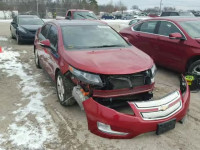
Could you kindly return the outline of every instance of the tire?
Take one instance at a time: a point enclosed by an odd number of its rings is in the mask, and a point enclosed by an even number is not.
[[[75,102],[75,101],[72,95],[73,86],[72,82],[63,75],[62,74],[61,72],[58,72],[56,78],[56,86],[57,94],[60,104],[64,106],[70,106],[74,104]]]
[[[195,74],[196,75],[200,75],[200,60],[198,60],[194,62],[189,66],[188,72],[191,73]]]
[[[41,67],[39,59],[37,50],[35,50],[35,64],[38,69],[41,69]]]
[[[22,44],[22,41],[20,40],[18,35],[16,35],[17,44],[19,45]]]

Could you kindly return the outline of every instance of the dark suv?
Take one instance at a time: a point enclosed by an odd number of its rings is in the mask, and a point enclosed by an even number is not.
[[[182,16],[195,17],[192,12],[186,11],[187,12],[183,12],[169,11],[165,11],[167,12],[162,12],[161,15],[161,17],[168,16]]]

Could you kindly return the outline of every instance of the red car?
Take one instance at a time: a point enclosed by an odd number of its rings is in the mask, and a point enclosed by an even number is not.
[[[181,80],[181,91],[176,91],[161,99],[156,101],[148,100],[152,98],[152,91],[154,87],[154,79],[156,68],[151,58],[146,54],[131,45],[115,31],[105,23],[97,21],[81,20],[58,20],[60,21],[49,22],[39,29],[36,35],[34,45],[35,61],[38,68],[42,67],[51,77],[56,83],[57,95],[61,104],[68,106],[74,104],[75,100],[79,104],[81,108],[85,110],[88,121],[89,130],[95,134],[109,138],[131,138],[145,132],[155,131],[159,134],[175,127],[175,122],[183,119],[187,112],[190,99],[190,93],[187,85],[184,79]],[[117,109],[120,106],[125,106],[131,113],[124,113]]]
[[[199,27],[200,22],[200,18],[193,17],[189,18],[177,17],[172,17],[166,18],[162,17],[162,18],[149,19],[141,22],[130,27],[122,30],[120,32],[121,35],[128,38],[129,42],[152,57],[156,64],[172,69],[179,72],[188,72],[200,75],[200,25]]]
[[[69,9],[66,14],[66,18],[65,16],[66,19],[75,20],[73,19],[78,20],[85,20],[83,19],[97,20],[97,16],[95,15],[93,11],[80,9]]]

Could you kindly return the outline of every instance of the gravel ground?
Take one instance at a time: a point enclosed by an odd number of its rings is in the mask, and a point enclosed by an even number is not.
[[[116,150],[121,149],[147,149],[158,150],[162,149],[185,150],[195,150],[200,149],[200,114],[200,93],[191,93],[191,99],[190,110],[186,118],[186,121],[182,124],[177,123],[175,129],[158,136],[153,132],[141,135],[132,139],[124,140],[112,140],[99,137],[89,132],[87,128],[87,122],[85,114],[79,107],[77,104],[70,107],[62,107],[58,102],[54,86],[54,84],[42,70],[36,68],[34,63],[33,46],[32,44],[17,45],[15,40],[10,38],[9,23],[0,22],[0,46],[3,47],[3,53],[0,53],[0,135],[0,150],[7,149],[56,149],[60,150],[73,149],[92,149],[112,149]],[[158,72],[156,78],[156,86],[155,93],[156,97],[160,97],[169,92],[179,87],[178,74],[162,68],[158,68]]]

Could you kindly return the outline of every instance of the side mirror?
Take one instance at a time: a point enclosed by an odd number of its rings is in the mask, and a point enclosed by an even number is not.
[[[181,39],[179,40],[183,39],[183,37],[180,33],[173,33],[169,34],[169,39]]]
[[[42,47],[47,47],[48,49],[51,45],[49,39],[45,39],[47,40],[44,40],[39,43]]]

